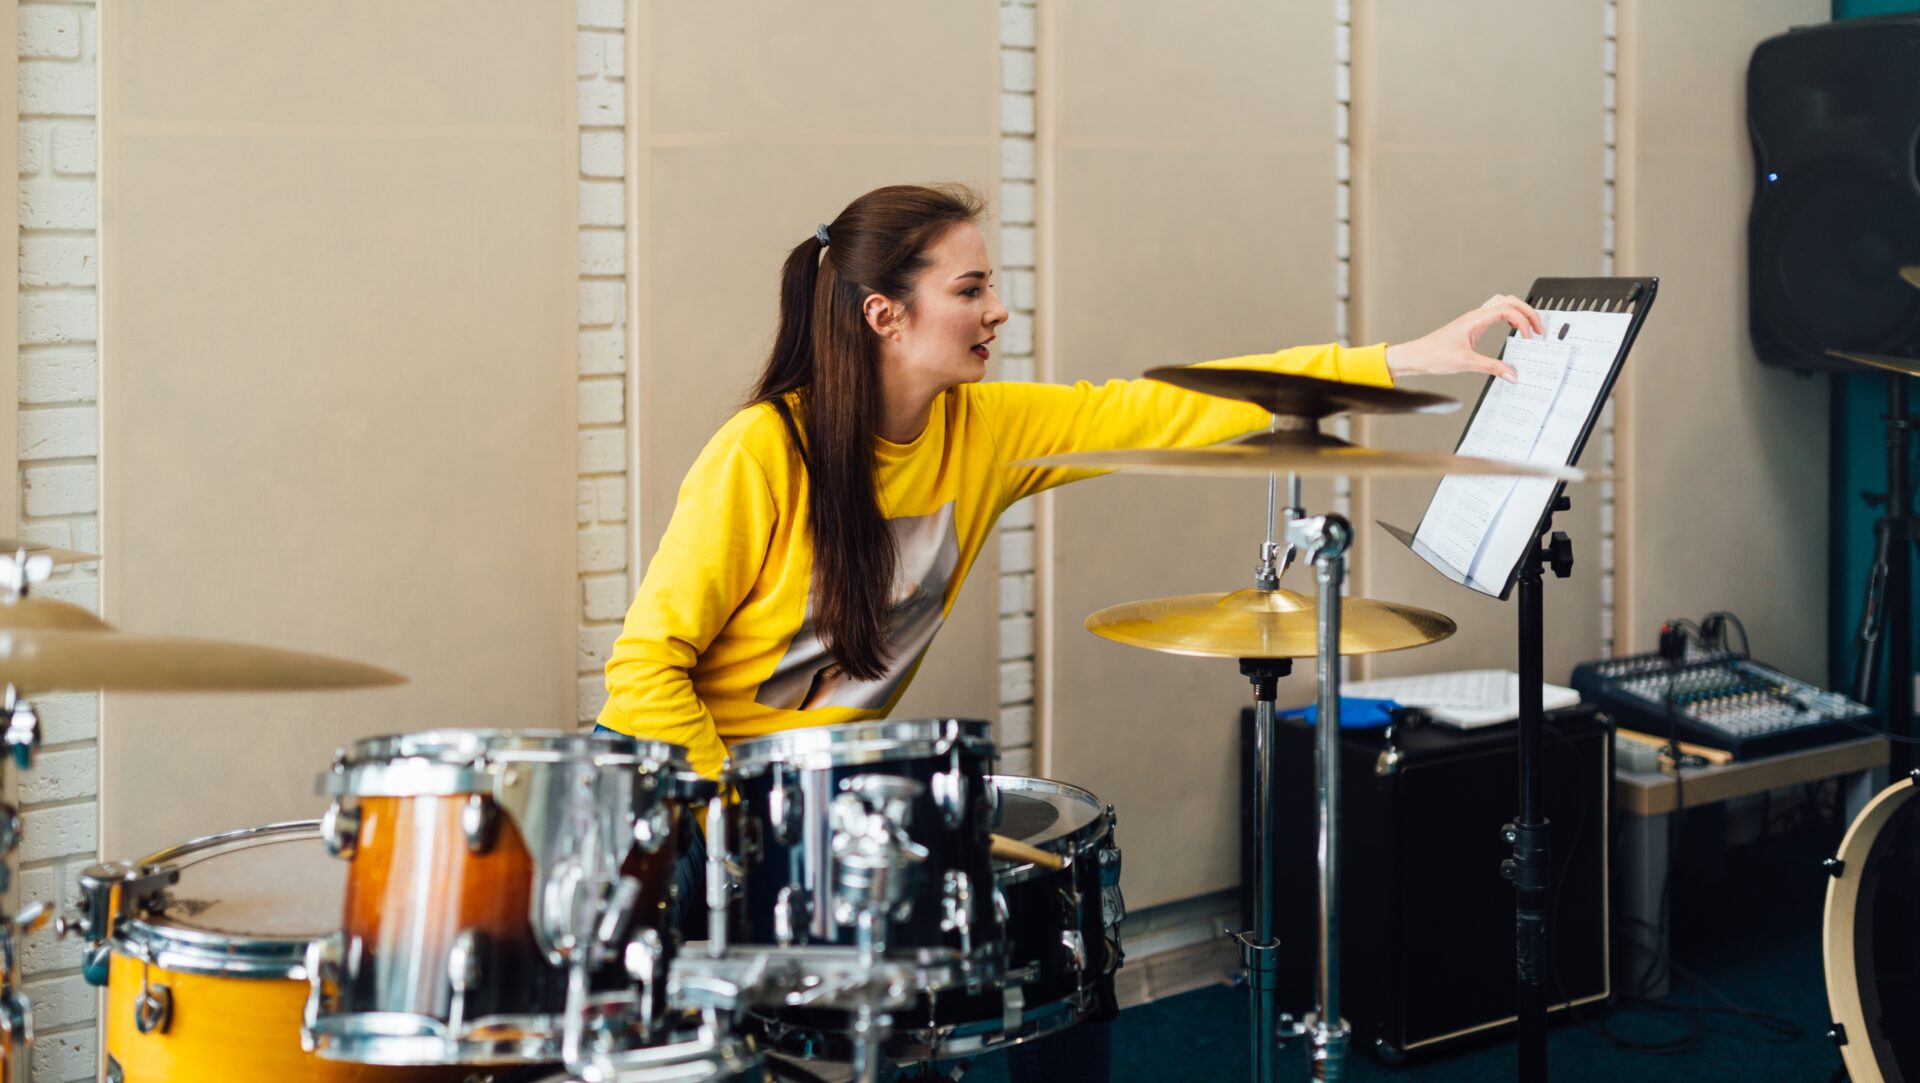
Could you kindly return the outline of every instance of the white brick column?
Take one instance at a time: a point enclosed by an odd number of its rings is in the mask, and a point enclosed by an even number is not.
[[[1000,0],[1002,90],[1001,99],[1002,152],[1000,296],[1010,317],[999,331],[1000,379],[1034,380],[1035,257],[1036,13],[1034,0]],[[1001,758],[999,769],[1007,774],[1032,774],[1036,659],[1035,636],[1035,535],[1032,502],[1022,502],[1009,509],[999,523],[1000,581],[1000,722],[997,737]]]
[[[606,700],[604,667],[629,602],[628,552],[626,372],[626,226],[625,0],[577,0],[580,165],[579,460],[578,507],[581,614],[578,653],[578,723],[590,727]]]
[[[22,3],[18,38],[20,114],[19,359],[21,534],[30,541],[99,552],[96,182],[97,24],[91,2]],[[14,858],[23,898],[71,910],[77,872],[95,860],[98,841],[98,696],[70,694],[38,698],[43,744],[33,768],[17,775],[26,836]],[[81,947],[76,940],[57,942],[44,932],[29,939],[22,954],[27,993],[33,1003],[36,1040],[31,1066],[36,1080],[90,1080],[96,1075],[96,993],[80,977]],[[63,570],[39,593],[98,610],[98,564]]]

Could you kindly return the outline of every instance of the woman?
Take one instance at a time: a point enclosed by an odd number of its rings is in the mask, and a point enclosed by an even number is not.
[[[992,287],[978,197],[965,189],[894,186],[866,193],[791,251],[782,272],[779,332],[751,401],[717,432],[687,475],[666,533],[646,572],[607,666],[609,700],[598,721],[611,730],[685,745],[698,771],[717,777],[730,742],[790,729],[883,718],[902,695],[999,515],[1017,500],[1094,472],[1007,466],[1028,456],[1117,447],[1204,445],[1257,430],[1270,420],[1260,409],[1141,380],[1075,385],[982,383],[996,330],[1008,317]],[[1410,344],[1347,349],[1329,344],[1213,363],[1385,386],[1408,374],[1483,371],[1513,378],[1512,369],[1471,349],[1476,335],[1499,322],[1539,332],[1539,316],[1516,298],[1500,297]],[[700,899],[692,863],[683,861],[682,899]]]

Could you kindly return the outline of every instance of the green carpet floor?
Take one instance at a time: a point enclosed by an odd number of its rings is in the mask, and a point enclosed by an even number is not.
[[[1587,1025],[1568,1020],[1554,1026],[1549,1043],[1550,1078],[1556,1081],[1652,1081],[1659,1080],[1826,1083],[1841,1063],[1826,1035],[1828,1019],[1819,942],[1826,880],[1818,865],[1838,838],[1830,831],[1765,841],[1733,850],[1705,872],[1675,885],[1676,960],[1745,1008],[1782,1017],[1800,1029],[1797,1037],[1783,1037],[1746,1019],[1723,1013],[1695,1015],[1628,1005],[1590,1013]],[[1247,1079],[1247,997],[1242,989],[1218,985],[1127,1010],[1114,1025],[1114,1083],[1179,1083]],[[1391,1080],[1409,1083],[1483,1083],[1516,1078],[1516,1048],[1509,1037],[1392,1066],[1362,1052],[1349,1058],[1347,1079],[1362,1083]],[[1672,1040],[1699,1025],[1698,1044],[1678,1055],[1652,1056],[1627,1051],[1598,1032],[1603,1021],[1618,1037],[1645,1042]],[[967,1083],[1002,1083],[1007,1077],[1002,1056],[990,1055],[975,1062],[965,1077]],[[1668,1007],[1717,1004],[1707,989],[1677,977]],[[1306,1080],[1304,1053],[1290,1048],[1281,1058],[1286,1080]]]

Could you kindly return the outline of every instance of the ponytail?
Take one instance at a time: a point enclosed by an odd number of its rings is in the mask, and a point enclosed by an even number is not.
[[[885,677],[890,659],[886,635],[897,563],[896,540],[877,504],[873,448],[880,412],[879,339],[867,325],[862,307],[873,293],[911,305],[914,283],[929,261],[924,251],[954,225],[975,220],[983,209],[979,197],[965,189],[892,186],[867,193],[790,251],[781,273],[779,324],[770,356],[749,403],[770,402],[781,415],[809,477],[814,560],[811,607],[815,629],[849,677],[867,682]],[[786,404],[790,394],[800,401],[805,440]]]

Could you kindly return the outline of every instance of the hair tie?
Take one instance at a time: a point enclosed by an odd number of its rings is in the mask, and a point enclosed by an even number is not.
[[[830,243],[830,236],[827,224],[817,224],[815,236],[822,248],[827,247]]]

